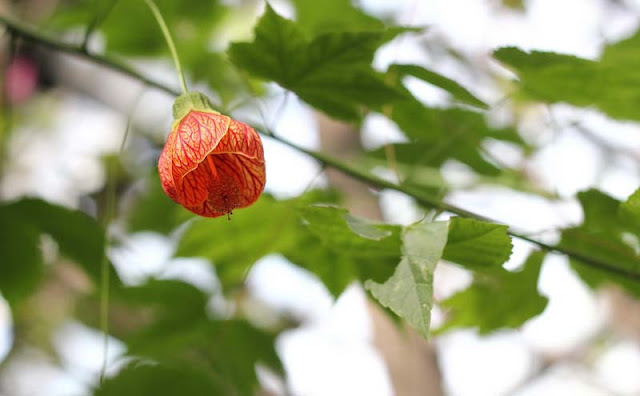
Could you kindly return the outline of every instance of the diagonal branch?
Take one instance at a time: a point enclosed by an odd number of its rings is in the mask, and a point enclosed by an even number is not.
[[[407,194],[421,204],[435,209],[452,213],[462,217],[495,223],[500,223],[489,218],[436,199],[420,191],[406,186],[393,183],[366,172],[350,166],[336,159],[314,151],[306,149],[270,133],[263,133],[271,138],[308,155],[322,164],[336,169],[355,178],[380,188],[390,189]],[[536,245],[543,250],[563,254],[591,267],[602,270],[640,282],[640,273],[616,266],[610,263],[592,258],[576,250],[558,246],[554,246],[532,238],[528,236],[523,232],[515,230],[511,226],[508,231],[509,235]]]
[[[380,188],[390,189],[404,193],[412,197],[420,204],[468,218],[497,223],[486,217],[436,199],[420,191],[410,187],[396,184],[380,178],[368,172],[350,166],[334,158],[315,151],[306,149],[291,142],[285,140],[269,132],[263,132],[263,134],[313,158],[322,164],[336,169],[359,180]],[[161,83],[148,78],[129,66],[104,55],[91,53],[81,47],[66,43],[46,36],[36,30],[21,23],[0,15],[0,24],[4,24],[10,32],[25,39],[53,49],[78,56],[133,78],[147,85],[177,96],[181,95],[179,91]],[[510,228],[508,232],[512,237],[527,241],[546,251],[560,253],[578,261],[587,266],[605,271],[640,283],[640,273],[619,267],[611,263],[593,258],[577,250],[551,245],[532,238],[521,232]]]
[[[62,41],[48,37],[35,29],[0,14],[0,24],[5,25],[9,32],[24,39],[61,52],[71,54],[91,61],[97,64],[121,73],[137,80],[149,86],[156,88],[174,96],[180,96],[180,91],[145,76],[126,64],[107,56],[90,52],[85,48],[71,44],[66,43]]]

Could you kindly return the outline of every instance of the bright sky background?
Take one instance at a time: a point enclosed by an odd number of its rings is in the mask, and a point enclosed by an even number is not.
[[[372,329],[363,309],[365,296],[358,285],[351,286],[335,304],[323,286],[305,271],[292,266],[279,256],[269,256],[256,263],[247,282],[253,294],[275,308],[285,310],[304,320],[302,327],[283,333],[276,345],[290,376],[290,385],[295,395],[392,395],[390,383],[382,357],[371,347]],[[540,357],[560,356],[574,351],[592,340],[605,327],[606,305],[577,279],[562,256],[550,256],[543,267],[539,288],[551,300],[545,312],[516,331],[505,331],[483,338],[468,330],[454,331],[435,339],[447,392],[456,396],[500,395],[509,392],[541,365]],[[604,0],[530,0],[525,14],[501,10],[488,0],[361,0],[361,5],[372,13],[392,12],[408,25],[427,26],[434,37],[442,37],[455,48],[471,56],[484,57],[489,49],[509,45],[574,54],[597,59],[605,40],[618,40],[634,32],[639,23],[640,1],[634,1],[635,14],[613,13]],[[29,193],[73,207],[78,206],[78,197],[101,186],[105,176],[98,156],[117,150],[125,122],[123,115],[90,101],[70,96],[56,104],[56,116],[44,130],[41,125],[27,126],[12,143],[12,162],[2,188],[5,199]],[[566,198],[589,186],[595,186],[619,198],[625,198],[640,185],[640,176],[635,164],[617,160],[600,173],[603,160],[591,144],[578,133],[566,133],[552,142],[532,161],[531,168],[544,184]],[[620,338],[594,357],[592,367],[566,363],[551,370],[515,394],[522,396],[547,395],[607,395],[611,390],[621,395],[640,395],[640,345]],[[21,370],[14,366],[12,377],[21,395],[67,395],[82,392],[84,382],[97,374],[101,357],[101,335],[76,323],[69,323],[61,329],[54,343],[63,356],[64,371],[47,362]],[[451,202],[526,230],[541,231],[581,221],[579,205],[569,200],[557,203],[513,192],[489,188],[452,195]],[[144,233],[133,235],[123,247],[112,251],[111,257],[132,283],[156,272],[191,279],[203,288],[211,287],[215,279],[208,264],[199,260],[171,261],[172,242],[159,235]],[[268,179],[267,190],[282,197],[300,193],[318,173],[318,165],[278,143],[265,140]],[[613,122],[598,113],[554,105],[553,112],[559,123],[584,116],[594,130],[613,142],[640,152],[640,128],[637,124]],[[282,136],[311,148],[318,144],[309,110],[296,100],[291,100],[274,127]],[[451,65],[439,63],[416,52],[412,40],[403,40],[379,52],[375,64],[381,67],[392,62],[420,61],[473,88],[476,81]],[[410,201],[399,193],[382,192],[382,204],[388,219],[405,224],[422,217]],[[435,294],[440,299],[465,286],[470,281],[467,273],[445,264],[436,271]],[[370,146],[398,138],[398,133],[391,124],[374,117],[368,120],[365,145]],[[151,119],[148,114],[163,114],[168,99],[150,100],[159,95],[155,92],[145,99],[136,117],[157,126],[163,121],[168,132],[170,119]],[[0,303],[0,357],[10,341],[8,308]],[[532,111],[531,122],[521,125],[523,132],[546,140],[538,112]],[[518,242],[510,267],[519,266],[529,247]],[[435,89],[418,92],[428,103],[441,103],[443,95]],[[489,100],[496,99],[493,87],[480,85],[476,93]],[[124,348],[115,341],[110,346],[114,357]],[[448,167],[445,177],[456,178],[456,166]],[[291,9],[277,2],[274,8],[286,14]],[[434,322],[438,325],[439,311],[434,311]],[[502,149],[501,154],[519,157]]]

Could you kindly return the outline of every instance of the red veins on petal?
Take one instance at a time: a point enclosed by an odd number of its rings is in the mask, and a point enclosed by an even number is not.
[[[212,112],[192,110],[173,126],[158,162],[158,168],[163,189],[170,198],[196,214],[208,217],[216,217],[228,214],[234,209],[248,206],[255,202],[263,191],[266,177],[263,147],[259,136],[254,129],[227,116]]]

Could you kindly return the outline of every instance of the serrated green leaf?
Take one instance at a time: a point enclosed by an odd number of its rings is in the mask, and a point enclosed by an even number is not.
[[[528,53],[514,47],[502,48],[494,52],[494,57],[504,63],[514,68],[519,77],[520,92],[526,97],[551,103],[564,102],[583,107],[596,107],[614,118],[640,120],[640,114],[637,110],[640,105],[640,91],[636,89],[640,82],[640,61],[637,56],[640,45],[640,32],[630,38],[606,47],[600,61],[592,61],[569,55],[535,51]]]
[[[452,158],[468,165],[479,174],[491,176],[496,176],[500,174],[500,169],[494,164],[486,159],[482,153],[482,143],[488,138],[524,145],[522,140],[514,128],[501,128],[495,129],[488,126],[483,114],[457,108],[445,109],[428,108],[414,98],[392,104],[391,118],[412,142],[393,145],[397,161],[405,164],[440,167],[447,159]],[[371,154],[377,157],[384,157],[385,152],[381,149]]]
[[[419,65],[405,64],[394,64],[389,67],[388,72],[403,75],[410,75],[442,89],[451,94],[453,98],[463,103],[483,109],[487,109],[488,105],[455,81]]]
[[[512,249],[511,239],[507,232],[507,226],[458,217],[450,218],[448,240],[443,255],[443,259],[457,263],[469,269],[479,271],[487,271],[502,270],[502,264],[509,259]]]
[[[407,227],[403,233],[402,242],[403,257],[392,276],[382,284],[371,281],[364,283],[368,291],[383,305],[405,320],[419,332],[423,337],[428,338],[430,330],[431,309],[433,304],[433,274],[436,265],[441,256],[446,243],[448,230],[447,223],[440,222],[420,223]]]
[[[363,282],[370,279],[381,282],[387,279],[391,274],[400,254],[399,227],[388,225],[376,225],[350,215],[345,209],[328,206],[299,206],[298,211],[304,224],[296,233],[296,242],[281,253],[295,264],[310,271],[320,278],[331,293],[337,297],[352,282],[358,280]]]
[[[638,247],[626,240],[627,235],[635,235],[636,245],[640,236],[636,227],[622,221],[619,216],[622,206],[619,201],[597,190],[590,190],[578,193],[578,198],[582,206],[584,214],[584,220],[582,225],[563,230],[560,246],[579,252],[584,255],[620,268],[640,273],[640,258],[638,254]],[[616,283],[635,295],[640,295],[640,283],[624,276],[590,266],[576,260],[571,260],[572,267],[588,285],[594,288],[610,283]],[[625,207],[627,211],[634,206],[632,202]],[[632,195],[631,202],[636,200]]]
[[[400,227],[389,225],[373,225],[369,224],[365,226],[365,221],[357,220],[359,229],[354,230],[349,221],[348,210],[335,207],[319,206],[307,206],[299,209],[302,218],[306,221],[311,232],[324,242],[329,248],[357,257],[398,257],[400,252]]]
[[[302,0],[294,0],[293,3],[296,9],[296,18],[300,26],[308,33],[317,33],[331,31],[347,31],[366,30],[370,31],[383,30],[385,27],[384,23],[376,18],[366,14],[359,9],[355,8],[350,0],[328,0],[321,2]]]
[[[531,254],[520,271],[516,272],[504,271],[489,275],[476,275],[471,286],[445,300],[440,303],[442,307],[449,310],[447,322],[437,330],[438,333],[456,327],[476,327],[482,335],[503,328],[517,328],[530,319],[542,313],[546,306],[548,299],[538,293],[537,286],[540,271],[545,255],[544,251]]]
[[[374,225],[348,214],[346,210],[333,207],[301,207],[299,211],[306,225],[296,232],[296,242],[289,249],[280,251],[293,263],[310,271],[320,278],[329,291],[337,298],[349,284],[356,280],[363,281],[372,279],[381,283],[391,275],[400,255],[399,234],[397,227],[385,225]]]
[[[379,107],[392,101],[405,98],[401,92],[385,83],[382,77],[370,67],[374,53],[379,46],[404,30],[396,28],[391,35],[385,31],[361,32],[331,32],[308,38],[301,28],[293,22],[277,15],[269,5],[255,28],[255,40],[250,43],[233,43],[228,51],[231,61],[237,66],[258,77],[277,82],[282,87],[294,92],[304,101],[334,117],[350,121],[360,120],[363,106]]]

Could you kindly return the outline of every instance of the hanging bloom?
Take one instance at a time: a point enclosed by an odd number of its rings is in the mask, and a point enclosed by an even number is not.
[[[158,162],[158,168],[163,189],[170,198],[192,212],[205,217],[216,217],[230,214],[234,209],[246,207],[254,203],[263,191],[266,177],[263,147],[259,136],[254,129],[243,123],[234,120],[213,110],[212,106],[206,97],[199,93],[188,93],[179,97],[173,105],[174,123]]]

